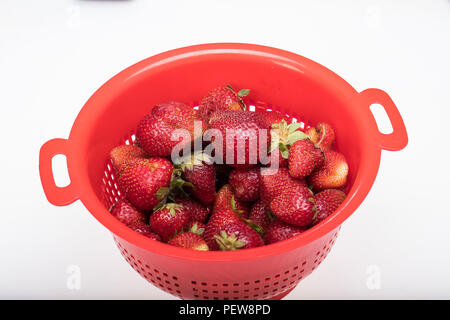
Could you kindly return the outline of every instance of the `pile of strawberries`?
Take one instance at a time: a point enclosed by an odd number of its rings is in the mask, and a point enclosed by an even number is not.
[[[196,250],[238,250],[266,245],[288,239],[321,222],[337,209],[346,197],[345,191],[347,183],[348,167],[344,156],[333,149],[335,134],[333,129],[328,123],[320,123],[303,131],[300,125],[279,112],[271,111],[249,112],[246,108],[244,99],[250,91],[246,89],[236,92],[228,84],[211,90],[201,101],[198,110],[180,102],[168,102],[155,105],[147,116],[139,122],[136,132],[136,144],[119,146],[113,149],[110,154],[118,179],[118,185],[124,197],[110,208],[111,214],[135,231],[155,240],[179,247]],[[222,134],[223,147],[220,154],[214,154],[214,159],[223,159],[222,165],[214,162],[207,149],[216,138],[210,138],[211,144],[204,143],[209,128]],[[182,161],[172,161],[172,150],[183,141],[185,146],[198,145],[199,139],[201,148],[193,152],[182,154]],[[268,130],[267,141],[269,147],[261,152],[260,147],[250,148],[253,142],[267,139],[260,133],[262,128]],[[238,159],[238,145],[242,147],[243,161],[225,162],[227,158]],[[185,136],[173,136],[177,129],[184,129]],[[238,135],[229,136],[230,128]],[[235,141],[231,146],[227,141]],[[195,127],[194,122],[201,125]]]

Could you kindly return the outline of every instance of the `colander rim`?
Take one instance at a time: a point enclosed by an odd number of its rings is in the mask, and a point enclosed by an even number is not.
[[[125,81],[157,65],[174,62],[178,59],[200,58],[204,55],[220,53],[230,53],[238,55],[254,55],[269,59],[277,58],[308,70],[310,74],[329,82],[334,94],[339,95],[348,100],[348,104],[359,104],[358,93],[349,83],[327,68],[309,59],[294,53],[280,49],[253,44],[241,43],[212,43],[185,47],[168,51],[143,60],[125,69],[111,78],[91,96],[80,112],[72,128],[69,139],[74,146],[73,154],[68,159],[69,175],[80,191],[80,199],[93,216],[116,236],[136,246],[153,253],[172,257],[176,259],[215,262],[238,261],[263,258],[294,250],[304,246],[339,228],[343,221],[351,215],[365,198],[375,179],[379,167],[381,150],[376,144],[370,141],[373,136],[369,130],[359,130],[366,144],[361,146],[361,159],[359,167],[363,165],[366,169],[362,170],[358,169],[354,182],[345,200],[333,214],[319,224],[300,234],[287,240],[257,248],[225,252],[201,252],[179,248],[155,241],[135,232],[114,218],[96,195],[87,175],[87,162],[81,151],[86,145],[87,137],[83,132],[83,126],[92,121],[94,105],[105,101]],[[365,123],[359,123],[360,127],[376,125],[373,119],[362,113],[362,108],[353,108],[355,113],[361,112],[361,116],[365,117]]]

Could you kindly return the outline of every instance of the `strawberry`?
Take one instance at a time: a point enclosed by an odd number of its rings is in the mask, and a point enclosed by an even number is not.
[[[325,189],[336,188],[340,188],[346,185],[348,173],[349,168],[344,155],[338,152],[333,151],[329,151],[324,153],[325,159],[324,164],[320,168],[316,170],[309,176],[308,181],[310,185],[312,185],[314,192],[318,192]]]
[[[203,131],[203,126],[200,121],[200,132],[194,131],[194,123],[197,119],[196,112],[189,106],[180,102],[168,102],[161,103],[153,107],[150,113],[140,121],[137,128],[136,137],[138,143],[149,155],[165,157],[170,156],[173,148],[180,142],[189,143],[200,136]],[[174,141],[172,139],[172,135],[176,129],[184,129],[189,135]]]
[[[147,219],[146,215],[135,207],[127,200],[123,199],[114,204],[111,209],[111,214],[115,217],[121,222],[128,226],[134,224],[141,223],[145,223]]]
[[[316,127],[311,127],[304,132],[309,136],[310,140],[318,147],[319,147],[324,151],[331,151],[332,147],[335,140],[335,134],[334,130],[330,124],[321,122],[316,125]]]
[[[279,124],[283,119],[286,123],[290,123],[290,122],[289,118],[285,115],[278,111],[271,111],[257,108],[255,112],[259,114],[265,119],[269,126],[271,126],[275,124]]]
[[[183,158],[180,166],[185,180],[192,184],[192,194],[204,205],[209,205],[215,202],[214,201],[216,196],[216,186],[215,188],[216,177],[215,168],[210,158],[205,154],[201,152],[195,152]]]
[[[129,201],[140,210],[151,210],[160,202],[163,196],[161,193],[168,193],[164,191],[168,189],[171,180],[173,169],[171,162],[163,158],[151,158],[149,159],[133,159],[124,164],[119,174],[118,183],[120,189]]]
[[[249,208],[247,204],[237,199],[236,198],[232,190],[231,186],[228,184],[222,187],[217,193],[213,208],[213,213],[219,210],[226,209],[234,210],[240,213],[243,217],[248,218]]]
[[[189,222],[186,228],[186,231],[198,234],[198,235],[203,236],[204,233],[206,228],[206,225],[201,222],[196,221],[193,221]]]
[[[141,148],[135,145],[121,145],[112,149],[110,153],[111,160],[115,169],[118,174],[123,164],[132,159],[139,158],[148,158],[147,152]]]
[[[311,191],[305,187],[298,187],[298,188],[287,191],[275,197],[270,204],[270,210],[277,218],[289,224],[297,226],[306,226],[312,223],[316,216],[315,200]]]
[[[248,89],[243,89],[236,93],[233,88],[229,85],[222,85],[224,86],[217,87],[212,90],[202,99],[198,110],[198,114],[201,119],[207,121],[210,115],[216,111],[225,110],[245,110],[245,105],[241,97],[248,95],[249,91]]]
[[[323,164],[324,158],[321,150],[315,147],[313,143],[307,139],[305,140],[299,140],[290,146],[288,164],[289,162],[289,172],[292,177],[297,178],[303,178],[309,175],[314,169]]]
[[[206,226],[204,234],[204,238],[208,245],[211,250],[219,250],[219,246],[215,240],[214,236],[219,233],[222,228],[231,223],[237,222],[242,223],[241,219],[237,213],[233,209],[229,208],[223,208],[213,212]]]
[[[332,189],[327,189],[315,195],[315,203],[317,211],[317,216],[313,223],[315,225],[321,222],[336,210],[346,198],[346,194],[340,190]]]
[[[206,243],[203,239],[202,237],[195,233],[189,232],[183,232],[185,233],[178,234],[171,239],[168,243],[169,244],[177,247],[194,250],[205,251],[209,251],[208,245]]]
[[[192,221],[196,221],[204,223],[207,219],[208,215],[209,214],[207,209],[201,204],[197,201],[193,199],[189,198],[178,198],[174,201],[178,204],[182,205],[188,212],[190,216]]]
[[[307,230],[307,227],[301,227],[290,225],[286,223],[279,220],[274,220],[270,222],[270,223],[265,234],[264,239],[266,244],[271,244],[291,238]]]
[[[151,230],[160,236],[164,242],[168,241],[175,235],[183,231],[187,227],[190,220],[190,216],[187,210],[183,206],[178,204],[171,203],[163,206],[159,209],[153,212],[153,213],[150,217],[149,222]]]
[[[260,235],[257,232],[247,225],[241,222],[236,222],[225,225],[221,230],[220,228],[220,232],[214,235],[214,238],[219,247],[220,250],[225,251],[243,249],[253,248],[263,246],[264,242]]]
[[[244,169],[236,168],[231,171],[229,178],[229,183],[233,190],[236,199],[247,202],[251,202],[256,201],[259,197],[259,171],[260,171],[259,167],[254,167],[256,168]]]
[[[249,220],[254,224],[260,227],[260,228],[263,234],[266,231],[269,224],[271,220],[271,214],[267,208],[262,200],[258,200],[253,206],[250,213]]]
[[[223,162],[234,167],[251,167],[260,161],[260,153],[262,154],[264,150],[260,151],[260,148],[267,148],[270,138],[268,132],[269,127],[264,118],[255,112],[237,111],[217,111],[210,117],[208,126],[211,132],[220,133],[222,139],[216,141],[217,136],[211,137],[214,147],[218,157],[222,157]]]
[[[145,223],[136,223],[129,225],[130,228],[139,233],[147,237],[157,241],[161,241],[161,238],[156,233],[152,232],[149,225]]]
[[[287,168],[281,168],[277,169],[271,168],[262,168],[260,174],[260,199],[269,207],[270,203],[276,196],[281,194],[289,190],[294,189],[300,186],[305,187],[307,186],[305,181],[302,179],[295,179],[291,177]]]

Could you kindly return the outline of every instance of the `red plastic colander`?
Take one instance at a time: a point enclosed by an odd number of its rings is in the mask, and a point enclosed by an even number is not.
[[[400,150],[407,145],[407,133],[401,117],[391,98],[380,89],[368,89],[360,93],[336,74],[309,59],[283,50],[256,45],[227,43],[199,45],[173,50],[148,58],[120,72],[95,92],[82,109],[75,121],[68,139],[53,139],[44,144],[40,151],[39,167],[42,184],[48,201],[55,205],[64,206],[78,200],[111,232],[120,251],[128,263],[147,280],[164,291],[185,299],[278,299],[283,297],[322,262],[332,248],[341,225],[357,208],[366,196],[374,181],[379,167],[381,150]],[[289,240],[258,248],[231,252],[198,252],[175,247],[149,239],[129,229],[110,214],[108,209],[120,196],[109,159],[109,151],[120,143],[134,139],[133,132],[139,120],[147,114],[157,102],[173,100],[195,104],[210,89],[228,82],[235,88],[250,88],[255,105],[277,110],[308,123],[327,121],[335,128],[337,139],[335,148],[345,155],[350,168],[348,196],[337,211],[320,224]],[[52,158],[60,153],[66,156],[71,183],[65,187],[56,186],[52,171]],[[381,134],[369,107],[375,103],[382,104],[391,122],[393,133]]]

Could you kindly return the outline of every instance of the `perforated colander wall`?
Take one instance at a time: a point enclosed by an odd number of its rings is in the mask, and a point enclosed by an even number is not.
[[[201,274],[195,279],[180,276],[182,269],[179,274],[171,274],[141,257],[129,252],[121,243],[121,239],[114,237],[117,245],[122,255],[132,268],[148,281],[159,288],[169,293],[182,298],[187,298],[211,300],[234,300],[249,299],[253,300],[264,299],[270,299],[290,290],[295,287],[298,283],[316,269],[327,256],[335,242],[338,232],[338,230],[330,235],[326,244],[311,257],[300,261],[296,264],[289,268],[284,269],[274,274],[270,274],[263,276],[256,274],[254,279],[247,279],[243,281],[230,282],[216,281],[213,282],[202,279]]]

